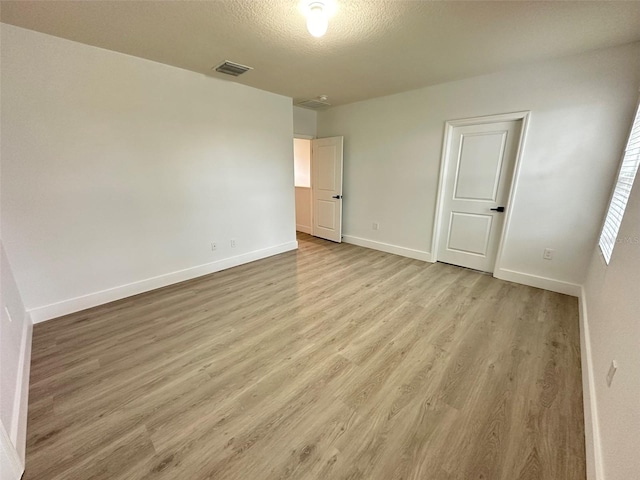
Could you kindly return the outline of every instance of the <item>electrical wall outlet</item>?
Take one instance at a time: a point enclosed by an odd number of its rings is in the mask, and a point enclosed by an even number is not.
[[[211,249],[212,251],[216,251],[217,247],[216,243],[215,242],[211,242]]]
[[[616,361],[614,359],[611,363],[606,379],[607,383],[607,386],[610,387],[611,385],[618,366]]]
[[[236,239],[232,239],[231,238],[230,243],[231,248],[235,248],[236,246]]]
[[[555,252],[555,250],[548,248],[546,248],[543,253],[543,259],[548,260],[552,260]]]
[[[379,224],[378,222],[374,222],[372,225],[372,229],[375,230],[379,230]]]

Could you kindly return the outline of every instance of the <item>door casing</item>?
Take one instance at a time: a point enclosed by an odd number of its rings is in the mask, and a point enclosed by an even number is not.
[[[456,127],[521,120],[522,124],[519,142],[516,151],[515,163],[508,196],[506,215],[500,237],[496,259],[493,270],[493,276],[501,267],[504,242],[508,237],[513,210],[513,201],[517,191],[521,165],[521,160],[525,145],[531,114],[530,110],[508,113],[445,121],[442,153],[440,167],[436,208],[434,219],[431,253],[431,262],[437,262],[437,258],[443,213],[445,187],[444,183],[449,166],[447,160],[449,158],[450,148],[453,132]]]

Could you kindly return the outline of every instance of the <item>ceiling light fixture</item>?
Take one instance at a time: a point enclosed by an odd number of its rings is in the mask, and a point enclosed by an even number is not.
[[[303,13],[307,19],[307,28],[310,34],[318,38],[323,36],[327,32],[329,18],[335,13],[336,6],[334,2],[330,0],[303,0],[300,6]]]

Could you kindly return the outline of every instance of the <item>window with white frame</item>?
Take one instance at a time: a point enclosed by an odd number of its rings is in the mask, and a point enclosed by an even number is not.
[[[614,190],[600,238],[599,244],[605,260],[607,264],[609,263],[617,240],[618,234],[625,210],[636,174],[640,165],[640,107],[639,105],[631,130]]]

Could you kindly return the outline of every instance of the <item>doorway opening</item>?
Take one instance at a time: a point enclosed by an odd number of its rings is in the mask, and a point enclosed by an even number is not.
[[[295,192],[296,226],[297,231],[340,243],[342,239],[342,224],[343,144],[344,140],[342,136],[315,139],[299,137],[294,137],[294,170]]]
[[[312,234],[312,207],[311,184],[311,139],[303,138],[294,138],[294,171],[295,195],[296,231],[305,233]]]

